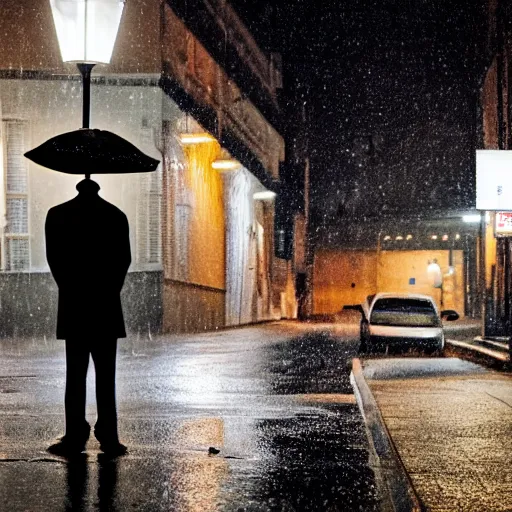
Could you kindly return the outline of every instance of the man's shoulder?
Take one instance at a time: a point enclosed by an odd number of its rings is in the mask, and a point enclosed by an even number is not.
[[[49,209],[47,215],[49,216],[54,214],[58,214],[65,211],[73,208],[73,199],[68,201],[54,206]]]
[[[117,218],[121,220],[127,220],[126,214],[116,206],[100,197],[95,205],[84,203],[76,197],[68,201],[54,206],[49,209],[47,215],[48,217],[55,216],[60,216],[75,212],[83,215],[83,211],[90,212],[92,216],[94,212],[102,211],[110,217]]]
[[[115,215],[121,219],[127,219],[127,217],[125,213],[119,208],[118,207],[102,198],[101,199],[100,197],[102,206],[107,210],[109,214],[114,215]]]

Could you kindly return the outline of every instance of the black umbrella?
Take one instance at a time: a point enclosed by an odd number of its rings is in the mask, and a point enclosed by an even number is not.
[[[37,147],[25,153],[26,157],[40,165],[61,172],[71,174],[113,174],[151,172],[156,170],[159,161],[145,154],[125,139],[109,131],[84,128],[55,136]]]

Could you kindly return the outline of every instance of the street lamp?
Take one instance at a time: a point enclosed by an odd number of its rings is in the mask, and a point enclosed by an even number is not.
[[[256,200],[274,200],[276,196],[275,192],[268,190],[264,190],[266,191],[255,192],[252,197]]]
[[[72,62],[76,63],[82,77],[83,91],[83,117],[82,128],[89,128],[90,120],[90,84],[92,68],[97,64],[108,64],[110,61],[124,6],[124,0],[49,0],[53,16],[63,62]]]

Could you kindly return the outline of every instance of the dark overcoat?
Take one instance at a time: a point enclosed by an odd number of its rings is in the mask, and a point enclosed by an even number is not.
[[[125,214],[115,206],[101,198],[97,193],[99,186],[76,186],[80,193],[74,199],[51,208],[48,213],[45,226],[47,259],[51,270],[59,289],[57,329],[57,339],[65,339],[80,336],[126,337],[120,294],[131,259],[128,222]]]

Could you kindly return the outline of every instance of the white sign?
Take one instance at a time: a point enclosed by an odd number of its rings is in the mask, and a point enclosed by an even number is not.
[[[478,150],[476,153],[476,209],[481,210],[499,210],[503,211],[512,210],[512,151],[506,150]]]

